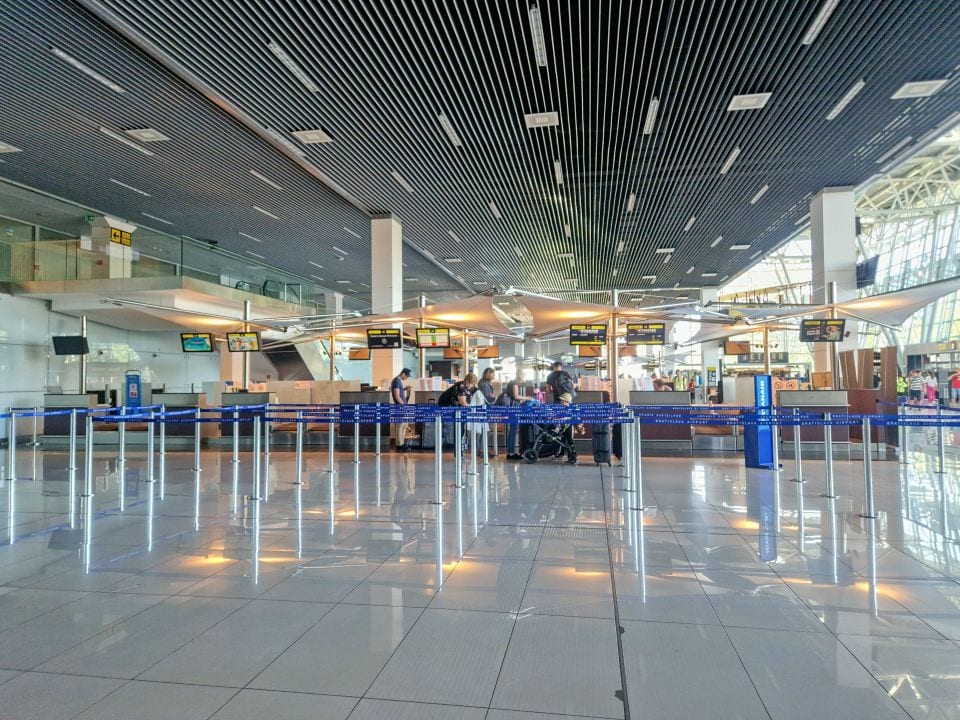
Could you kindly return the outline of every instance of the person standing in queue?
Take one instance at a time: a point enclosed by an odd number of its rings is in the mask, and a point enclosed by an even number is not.
[[[496,403],[496,395],[494,391],[493,382],[495,376],[495,372],[493,368],[489,367],[484,370],[476,388],[480,391],[487,405],[492,405]]]
[[[552,364],[552,371],[548,376],[546,380],[547,384],[551,388],[553,397],[551,401],[555,404],[560,403],[560,397],[565,393],[570,395],[572,400],[576,393],[575,386],[572,377],[563,368],[563,363],[558,360]]]
[[[951,403],[960,403],[960,368],[948,377],[950,391],[950,399]]]
[[[522,381],[522,369],[519,365],[516,370],[515,378],[509,382],[501,396],[502,400],[501,404],[509,407],[518,406],[522,403],[524,399],[521,393]],[[517,450],[518,424],[507,424],[506,437],[506,458],[509,460],[520,460],[523,456]]]
[[[475,374],[469,372],[464,379],[453,384],[438,397],[437,405],[441,407],[469,407],[472,394],[477,390],[477,378]],[[451,422],[444,422],[444,446],[453,447],[454,438],[453,434],[455,425]],[[462,442],[462,438],[458,438],[457,442]]]
[[[403,368],[399,374],[392,380],[390,388],[391,398],[391,403],[394,404],[404,405],[408,403],[410,387],[407,382],[411,374],[410,368]],[[408,429],[408,423],[398,423],[394,425],[394,436],[395,448],[397,452],[406,452],[411,449],[406,442],[406,436]]]

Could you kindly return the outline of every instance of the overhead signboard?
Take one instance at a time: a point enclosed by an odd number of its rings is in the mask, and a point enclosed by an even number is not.
[[[651,323],[628,323],[626,326],[626,345],[664,345],[666,340],[665,323],[661,322],[653,322]]]
[[[607,324],[573,324],[569,326],[569,344],[575,346],[601,346],[606,344]]]
[[[402,345],[401,329],[389,328],[382,329],[367,329],[367,345],[370,350],[394,349],[401,349]]]
[[[750,354],[751,350],[751,345],[749,341],[726,341],[724,345],[724,355],[737,355]]]
[[[801,342],[841,342],[844,336],[845,324],[845,320],[841,319],[805,319],[801,321],[800,332],[800,338]]]
[[[257,332],[240,332],[236,333],[226,333],[227,343],[229,352],[257,352],[260,350],[259,335]]]
[[[213,337],[211,333],[180,333],[183,352],[187,353],[200,352],[213,352]]]
[[[737,354],[737,364],[762,364],[764,361],[764,353],[753,353]],[[789,364],[789,353],[785,352],[770,352],[770,363],[776,365],[785,364]]]
[[[128,247],[132,245],[132,233],[116,228],[111,228],[111,242],[123,245]]]
[[[450,332],[449,328],[417,328],[417,342],[418,348],[446,348],[450,347]]]

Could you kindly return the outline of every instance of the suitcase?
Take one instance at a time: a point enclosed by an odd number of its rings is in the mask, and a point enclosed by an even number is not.
[[[622,460],[623,454],[622,431],[622,425],[618,423],[613,425],[612,436],[612,452],[615,457]]]
[[[593,454],[596,464],[604,464],[611,465],[611,434],[610,425],[606,424],[592,426],[592,442]]]
[[[421,423],[417,425],[420,436],[419,448],[423,450],[432,450],[436,448],[436,428],[435,423]]]

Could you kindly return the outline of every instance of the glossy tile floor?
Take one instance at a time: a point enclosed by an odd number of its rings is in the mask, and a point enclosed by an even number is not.
[[[910,464],[875,461],[877,520],[863,520],[863,462],[836,461],[837,499],[824,499],[823,461],[807,460],[801,485],[788,458],[781,473],[745,470],[741,456],[643,459],[643,498],[626,491],[623,469],[543,462],[530,466],[495,460],[471,474],[469,461],[456,488],[452,457],[444,455],[443,506],[436,505],[434,455],[338,456],[332,484],[325,450],[307,452],[302,485],[296,485],[294,453],[276,448],[266,461],[263,503],[251,502],[251,455],[204,450],[200,474],[192,472],[192,453],[167,453],[163,484],[148,484],[143,449],[129,451],[121,513],[115,448],[97,447],[92,518],[81,508],[69,530],[67,459],[63,451],[20,449],[16,483],[3,482],[0,493],[0,718],[79,718],[242,719],[487,718],[491,720],[548,720],[584,718],[960,718],[960,454],[948,447],[946,474],[938,476],[931,436],[915,432]],[[234,470],[241,493],[234,513]]]

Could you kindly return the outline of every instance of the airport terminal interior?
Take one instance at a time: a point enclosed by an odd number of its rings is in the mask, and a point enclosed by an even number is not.
[[[931,0],[733,0],[718,2],[515,0],[244,2],[240,0],[0,0],[0,614],[0,718],[48,720],[560,720],[880,718],[960,719],[960,3]]]

